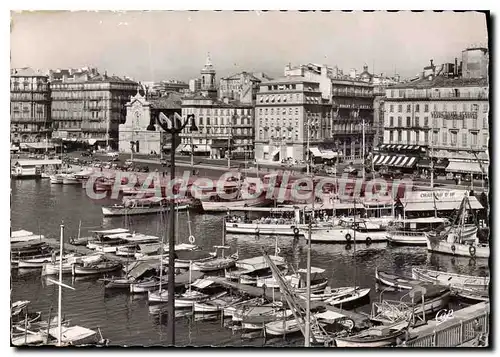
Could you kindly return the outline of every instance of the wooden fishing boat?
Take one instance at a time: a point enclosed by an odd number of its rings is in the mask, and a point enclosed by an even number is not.
[[[262,298],[251,298],[253,299],[245,300],[241,301],[228,306],[225,306],[223,309],[224,315],[232,317],[237,309],[238,309],[244,305],[253,305],[262,304],[264,303]]]
[[[195,313],[208,313],[219,312],[223,310],[227,307],[232,306],[242,301],[242,298],[237,296],[226,295],[215,298],[211,298],[204,302],[194,302],[193,309]]]
[[[190,290],[180,295],[175,297],[175,308],[191,308],[194,306],[195,302],[202,302],[207,301],[210,297],[210,295],[194,290]]]
[[[375,274],[376,279],[386,285],[402,289],[410,290],[423,284],[420,280],[412,279],[399,275],[387,273],[382,271],[378,271],[376,267]]]
[[[377,326],[371,328],[354,335],[345,337],[339,337],[335,338],[336,346],[339,347],[384,347],[392,345],[396,343],[396,339],[406,333],[408,322],[404,321],[388,326],[387,325]]]
[[[489,294],[489,290],[487,289],[476,289],[464,287],[452,287],[452,292],[454,295],[467,300],[475,301],[479,302],[480,301],[486,301],[486,302],[490,300]]]
[[[350,293],[347,289],[345,293],[341,293],[325,301],[327,303],[334,306],[337,305],[347,304],[363,298],[367,296],[369,293],[371,289],[369,288],[365,288],[361,289],[353,289]]]
[[[63,261],[62,270],[62,274],[72,274],[72,264],[78,264],[84,263],[90,264],[98,262],[104,259],[103,254],[91,254],[86,256],[73,256]],[[42,268],[41,276],[50,275],[57,275],[59,272],[59,263],[58,262],[54,263],[45,263]]]
[[[192,269],[204,272],[208,272],[213,271],[222,270],[233,267],[236,259],[232,257],[226,258],[219,258],[211,259],[207,261],[203,262],[197,262],[192,264]]]
[[[342,296],[348,293],[352,292],[356,289],[359,289],[359,287],[345,287],[335,288],[333,289],[329,287],[326,287],[326,288],[323,292],[319,292],[311,293],[310,298],[311,301],[323,301],[327,300],[336,296]],[[307,297],[303,294],[299,294],[298,297],[302,299],[307,299]]]
[[[29,269],[39,269],[43,267],[46,263],[50,263],[51,262],[53,258],[52,256],[48,257],[46,255],[46,257],[27,259],[23,259],[18,261],[18,268]],[[69,258],[74,256],[74,254],[63,255],[63,261],[68,259]],[[54,258],[56,262],[60,260],[60,256],[59,255]]]
[[[72,273],[74,276],[93,275],[98,275],[106,273],[112,272],[121,268],[122,264],[118,262],[106,261],[101,262],[91,263],[87,265],[74,264]]]
[[[216,255],[216,252],[207,252],[191,250],[186,251],[176,251],[177,258],[175,260],[175,268],[188,268],[192,265],[201,263],[205,263],[215,259]],[[164,260],[164,264],[168,265],[168,255]]]
[[[28,324],[28,325],[32,323],[40,320],[41,316],[41,312],[28,312],[28,308],[30,301],[17,301],[11,304],[11,321],[12,325],[21,324],[23,325]]]
[[[300,331],[300,323],[294,318],[283,321],[284,320],[278,320],[271,322],[265,323],[265,330],[266,334],[276,336],[280,336],[295,333]],[[290,310],[290,315],[292,314]]]
[[[455,286],[455,285],[464,287],[468,288],[479,289],[487,289],[489,285],[490,279],[489,277],[482,277],[459,274],[440,271],[414,267],[412,269],[412,275],[413,279],[419,280],[432,283]]]
[[[129,284],[129,288],[131,293],[149,293],[157,289],[162,285],[166,285],[168,281],[168,275],[163,275],[161,279],[157,276],[153,277],[149,277],[142,280],[133,282]]]
[[[185,286],[186,284],[190,284],[191,280],[196,280],[201,279],[205,275],[201,272],[197,271],[190,271],[176,275],[175,280],[175,286],[178,287]],[[162,303],[167,302],[168,297],[168,293],[167,289],[158,290],[153,292],[154,289],[148,291],[148,302],[158,302]],[[167,276],[162,284],[163,285],[168,284],[168,278]]]

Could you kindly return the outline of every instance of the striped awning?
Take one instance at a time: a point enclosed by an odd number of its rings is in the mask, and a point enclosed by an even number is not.
[[[423,147],[419,145],[414,145],[394,144],[383,144],[379,146],[380,151],[381,150],[413,150],[411,151],[419,150],[423,149]]]
[[[374,155],[373,162],[374,166],[389,166],[405,168],[411,168],[416,164],[417,158],[413,156],[395,155],[382,155],[378,154]]]
[[[321,157],[323,156],[320,150],[316,147],[312,147],[308,149],[310,150],[309,151],[313,154],[313,156],[317,157]]]

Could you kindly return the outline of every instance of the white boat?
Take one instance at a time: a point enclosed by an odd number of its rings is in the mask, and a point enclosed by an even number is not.
[[[165,198],[157,197],[152,197],[148,198],[138,199],[136,198],[124,199],[122,204],[117,204],[110,206],[102,206],[102,212],[105,217],[114,216],[123,216],[138,215],[155,214],[167,211],[168,210],[169,202]],[[184,201],[174,206],[177,211],[183,210],[187,210],[190,206],[188,201]]]
[[[412,275],[413,279],[419,280],[436,284],[455,286],[476,289],[487,289],[489,285],[490,281],[490,277],[483,277],[466,275],[446,272],[415,267],[412,267]]]
[[[341,243],[350,244],[354,243],[354,238],[357,243],[364,243],[369,244],[373,242],[382,242],[387,240],[385,228],[382,228],[379,224],[375,224],[368,221],[361,220],[358,222],[351,219],[341,219],[338,226],[331,228],[312,230],[311,235],[311,242],[320,243]],[[307,229],[300,232],[308,239],[309,235]]]
[[[241,301],[225,307],[223,309],[224,315],[232,317],[236,311],[238,309],[244,305],[254,305],[258,303],[262,303],[263,299],[259,298],[253,298],[253,299]]]
[[[300,331],[300,324],[295,318],[287,320],[283,321],[284,320],[279,320],[271,322],[265,324],[265,330],[266,334],[276,336],[280,336],[293,333]],[[291,310],[290,313],[291,315]]]
[[[461,256],[473,258],[481,258],[488,259],[490,255],[490,250],[489,245],[476,243],[477,244],[468,244],[458,243],[443,241],[439,241],[433,245],[429,239],[427,245],[428,250],[432,252],[448,254],[457,256]]]
[[[81,264],[83,265],[75,264],[72,265],[73,270],[72,273],[74,276],[97,275],[112,272],[121,268],[121,263],[117,262],[105,261],[98,261],[100,262],[86,263]]]
[[[375,279],[388,286],[394,287],[399,289],[403,289],[410,290],[422,285],[423,283],[419,280],[408,278],[404,276],[388,273],[383,271],[379,271],[376,267],[375,274]]]
[[[325,301],[327,303],[334,306],[337,305],[347,304],[363,298],[368,295],[371,289],[369,288],[363,288],[361,289],[354,289],[351,291],[346,291],[345,293],[341,293]]]
[[[62,174],[55,174],[50,176],[50,183],[53,184],[63,184],[63,182],[64,178]]]
[[[95,263],[103,259],[103,254],[91,254],[86,256],[76,256],[70,257],[63,261],[62,272],[64,274],[72,274],[72,265],[77,263],[81,263],[86,262],[84,263],[90,264]],[[49,275],[57,275],[59,272],[59,263],[47,263],[43,264],[41,276]]]
[[[193,309],[195,313],[205,313],[218,312],[223,310],[227,307],[233,306],[238,303],[242,301],[242,297],[228,295],[224,296],[215,298],[211,298],[204,302],[194,302]]]
[[[24,230],[19,230],[11,233],[11,243],[17,243],[33,241],[37,240],[41,240],[45,238],[43,235],[36,235],[32,232]]]
[[[27,269],[38,269],[42,268],[44,264],[49,263],[52,261],[53,257],[51,255],[50,257],[32,258],[34,259],[20,260],[18,262],[18,268]],[[74,256],[74,254],[68,254],[63,256],[63,260],[65,260],[69,258]],[[59,261],[60,259],[60,255],[59,255],[55,257],[55,261]]]
[[[305,293],[306,291],[307,273],[307,269],[299,269],[297,273],[289,275],[285,275],[285,280],[290,287],[298,294]],[[328,279],[325,275],[325,270],[321,268],[311,267],[311,292],[323,291],[328,283]],[[257,278],[257,287],[263,287],[264,283],[268,288],[279,288],[279,284],[274,277],[267,278]]]
[[[426,238],[425,233],[429,232],[433,229],[448,222],[448,220],[443,218],[428,217],[426,218],[400,219],[390,221],[387,231],[387,240],[392,243],[398,244],[415,245],[426,245]]]
[[[175,308],[191,308],[194,306],[195,302],[202,302],[207,301],[210,297],[210,295],[208,295],[199,291],[194,290],[190,290],[176,297],[175,298]]]
[[[236,200],[214,201],[201,201],[202,207],[205,212],[225,212],[229,209],[233,208],[246,207],[257,207],[264,206],[270,203],[272,201],[267,199],[265,194],[261,194],[258,198],[240,199]]]
[[[333,298],[337,296],[343,296],[349,293],[352,293],[355,289],[359,289],[359,287],[345,287],[335,288],[333,289],[327,286],[325,290],[319,292],[311,293],[310,297],[310,301],[325,301],[331,298]],[[298,297],[305,300],[307,299],[306,295],[302,294],[299,294]]]
[[[81,181],[73,174],[66,174],[64,175],[63,176],[63,185],[76,185],[81,183]]]

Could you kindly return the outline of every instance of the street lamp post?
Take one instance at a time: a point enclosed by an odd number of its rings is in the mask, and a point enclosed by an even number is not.
[[[231,118],[229,125],[228,142],[227,156],[228,164],[228,170],[230,170],[231,166],[231,147],[232,131],[232,127],[233,121],[236,117],[236,115],[233,115]]]
[[[310,173],[310,134],[310,120],[308,117],[307,124],[307,163],[306,170],[307,175],[311,174]]]
[[[168,280],[167,284],[168,288],[167,313],[167,338],[171,346],[175,346],[175,218],[175,202],[171,198],[169,206],[170,213],[169,218],[169,245],[168,268]],[[168,133],[172,134],[171,147],[171,182],[173,182],[175,175],[175,157],[176,139],[190,121],[190,131],[193,132],[198,130],[195,122],[194,114],[189,114],[183,124],[175,119],[175,114],[172,119],[170,128],[168,123],[158,120],[161,127]]]
[[[363,183],[365,180],[365,121],[366,120],[362,119],[362,158],[363,162],[362,173],[362,177]]]

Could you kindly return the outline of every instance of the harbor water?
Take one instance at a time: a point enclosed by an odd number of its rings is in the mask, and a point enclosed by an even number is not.
[[[482,276],[489,275],[488,261],[428,253],[425,247],[401,246],[391,246],[386,243],[374,243],[368,246],[363,242],[350,247],[330,244],[312,244],[312,266],[326,269],[331,287],[337,287],[357,285],[371,288],[370,301],[355,309],[369,314],[372,302],[379,300],[381,291],[386,287],[378,287],[374,278],[375,268],[397,274],[411,275],[411,267],[417,266],[463,274]],[[72,285],[76,290],[63,289],[63,315],[74,324],[101,331],[103,336],[111,340],[112,345],[144,346],[167,345],[166,315],[158,313],[158,306],[149,306],[146,295],[132,295],[127,291],[105,291],[103,283],[94,278],[73,279],[69,276],[63,279],[65,283]],[[97,201],[90,199],[80,185],[51,185],[49,180],[13,180],[11,184],[11,227],[13,231],[23,229],[55,238],[59,236],[61,221],[65,226],[65,241],[77,236],[80,219],[82,227],[81,236],[89,235],[89,230],[124,227],[124,217],[102,218],[101,206],[117,202],[109,199]],[[193,316],[179,314],[176,320],[176,344],[182,346],[296,346],[303,345],[303,338],[299,335],[267,340],[260,336],[248,336],[223,326],[220,316],[207,315]],[[30,311],[41,311],[46,318],[51,308],[53,315],[57,313],[57,301],[58,287],[41,277],[40,270],[17,270],[12,270],[11,301],[31,300]],[[192,233],[196,240],[196,244],[208,251],[213,251],[213,246],[221,243],[223,218],[225,214],[208,214],[190,213]],[[233,234],[226,237],[226,244],[231,247],[230,253],[238,252],[241,259],[263,254],[262,249],[274,255],[276,237]],[[305,267],[307,246],[304,238],[277,237],[280,252],[295,269]],[[136,232],[159,235],[166,229],[157,215],[129,217],[129,226]],[[186,212],[180,212],[176,233],[177,243],[188,243],[189,232]],[[384,291],[383,298],[396,299],[405,293],[393,291]]]

